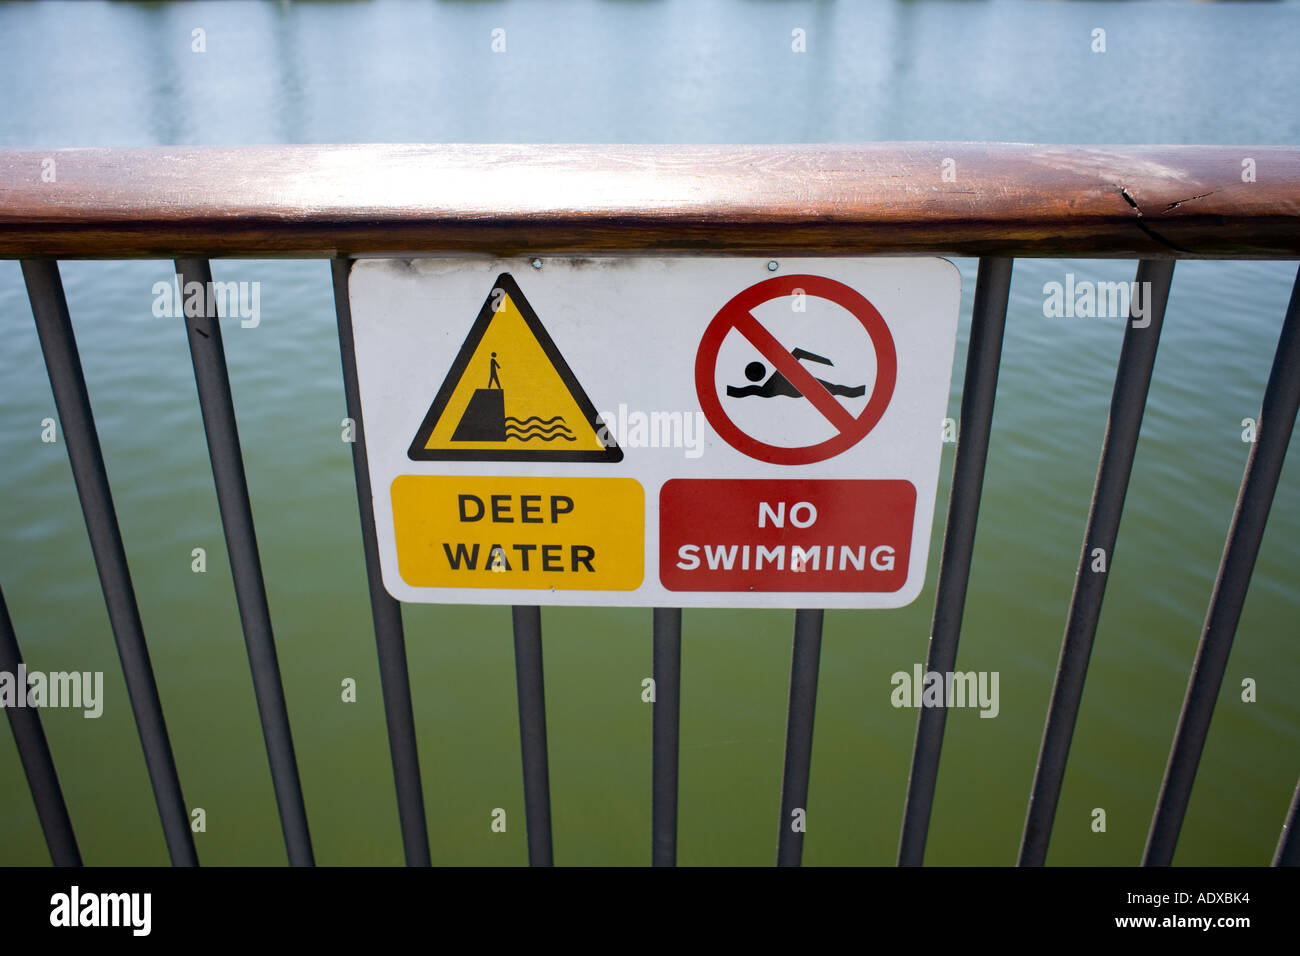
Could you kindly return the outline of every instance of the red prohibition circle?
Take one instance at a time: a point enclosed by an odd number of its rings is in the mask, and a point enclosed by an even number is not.
[[[695,381],[701,407],[712,428],[733,448],[756,460],[783,465],[801,465],[819,462],[844,452],[862,440],[879,421],[890,403],[897,378],[897,354],[892,336],[880,312],[862,294],[842,283],[820,275],[792,275],[769,278],[744,289],[721,308],[704,331],[696,356]],[[774,298],[790,295],[800,289],[806,294],[829,300],[847,309],[857,319],[871,340],[877,357],[877,374],[871,395],[862,413],[854,418],[820,385],[796,380],[813,378],[753,317],[752,309]],[[716,383],[716,365],[721,344],[733,329],[750,341],[779,372],[782,364],[792,373],[785,376],[838,430],[834,437],[813,445],[793,447],[772,445],[755,439],[736,425],[721,406]],[[780,362],[771,355],[778,348],[786,357]],[[821,395],[811,396],[807,393],[814,387]]]

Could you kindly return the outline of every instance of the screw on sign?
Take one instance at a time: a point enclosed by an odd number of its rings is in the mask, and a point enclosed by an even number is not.
[[[793,275],[770,278],[748,287],[725,304],[706,329],[697,352],[695,370],[696,389],[703,412],[717,434],[738,451],[754,459],[779,465],[805,465],[830,459],[859,443],[881,419],[892,397],[897,376],[897,356],[893,338],[880,312],[860,293],[845,284],[823,276]],[[770,300],[801,294],[828,300],[849,312],[869,339],[876,357],[876,377],[871,393],[862,411],[855,416],[836,398],[864,396],[865,386],[842,385],[819,379],[802,364],[803,360],[830,366],[831,360],[801,348],[787,349],[754,315],[752,311]],[[723,407],[717,388],[717,368],[721,346],[733,329],[758,351],[774,371],[760,384],[768,369],[758,361],[747,364],[744,375],[753,385],[727,388],[730,397],[803,397],[825,418],[835,433],[831,438],[791,447],[769,443],[755,437],[735,422]]]

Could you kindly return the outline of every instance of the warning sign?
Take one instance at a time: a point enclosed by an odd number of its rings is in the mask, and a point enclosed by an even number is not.
[[[629,478],[467,478],[405,474],[395,479],[391,488],[398,561],[402,579],[412,587],[561,589],[566,590],[631,590],[640,585],[643,575],[643,491],[639,483]]]
[[[958,270],[942,259],[561,258],[372,260],[354,262],[347,285],[383,584],[398,600],[441,603],[862,608],[903,606],[924,588],[934,518],[944,419],[955,414],[949,395],[961,291]]]
[[[700,343],[696,359],[696,384],[701,405],[711,425],[731,446],[757,460],[786,465],[807,464],[835,456],[860,441],[880,419],[890,402],[897,374],[897,358],[892,336],[880,313],[862,294],[838,281],[821,276],[799,274],[768,279],[747,288],[730,300],[711,321]],[[859,323],[832,334],[850,340],[842,350],[838,368],[835,359],[798,347],[789,350],[752,312],[757,306],[775,299],[789,299],[806,309],[808,296],[819,297],[841,306]],[[787,399],[805,400],[835,433],[829,438],[822,437],[825,427],[791,432],[782,443],[756,437],[734,419],[727,406],[770,404]],[[736,360],[719,368],[720,353],[730,334],[758,355],[744,364],[745,385],[726,384],[720,394],[718,378],[740,364]],[[872,353],[866,361],[846,360],[845,355],[857,356],[863,348],[852,340],[865,338]],[[831,382],[821,376],[847,375],[850,380],[872,378],[872,385]]]
[[[907,580],[916,492],[910,482],[899,480],[704,480],[674,479],[664,484],[660,496],[660,565],[663,584],[672,591],[881,592],[897,592]]]
[[[598,433],[601,426],[594,407],[510,273],[501,273],[492,288],[412,442],[408,454],[412,460],[620,461],[623,455],[612,436],[603,439]]]

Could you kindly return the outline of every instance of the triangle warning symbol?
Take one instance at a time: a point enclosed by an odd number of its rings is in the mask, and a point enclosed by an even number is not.
[[[410,445],[408,457],[419,462],[432,460],[620,462],[624,455],[510,273],[499,275]]]

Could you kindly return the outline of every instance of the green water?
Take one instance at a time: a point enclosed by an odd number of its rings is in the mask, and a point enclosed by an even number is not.
[[[1113,143],[1296,144],[1300,5],[728,2],[0,5],[0,144],[18,146],[391,141],[800,142],[919,139]],[[1240,420],[1256,416],[1296,266],[1284,263],[1180,263],[1048,862],[1131,865],[1139,859],[1247,452]],[[225,327],[230,374],[316,857],[327,864],[397,864],[401,849],[363,565],[327,263],[215,262],[216,278],[262,282],[262,325]],[[196,844],[204,864],[283,863],[284,853],[218,516],[187,348],[179,323],[151,315],[152,285],[173,271],[162,262],[64,263],[62,272],[186,800],[208,814]],[[926,861],[938,864],[1013,863],[1078,557],[1123,328],[1119,320],[1043,318],[1044,282],[1130,280],[1132,262],[1021,260],[1016,266],[986,483],[958,668],[1000,672],[1000,715],[951,712]],[[167,858],[63,444],[41,442],[41,419],[56,417],[17,263],[0,262],[0,580],[31,669],[105,671],[105,715],[47,709],[42,715],[86,862],[161,865]],[[1182,864],[1267,863],[1300,769],[1300,644],[1297,640],[1300,460],[1293,454],[1281,482],[1175,861]],[[691,611],[684,616],[679,861],[688,864],[767,864],[774,860],[792,621],[790,612]],[[438,864],[520,864],[527,862],[509,609],[409,606],[405,621],[432,854]],[[644,864],[649,860],[651,708],[639,698],[651,665],[650,612],[557,608],[543,613],[555,857],[558,864]],[[902,611],[827,613],[804,858],[810,864],[893,863],[917,712],[890,706],[890,674],[924,660],[953,456],[946,446],[926,591]],[[0,731],[0,863],[49,862],[10,735]],[[965,295],[949,415],[958,412],[975,263],[961,259]],[[507,28],[507,54],[490,53],[492,28]],[[806,29],[809,53],[790,53],[792,28]],[[1095,26],[1107,29],[1107,53],[1089,51]],[[190,52],[193,28],[206,29],[207,53]],[[207,573],[191,572],[193,548],[207,549]],[[339,700],[345,677],[357,679],[357,703]],[[1094,807],[1107,810],[1107,832],[1090,831]],[[1258,681],[1258,701],[1241,702],[1245,677]],[[496,807],[507,810],[507,833],[489,829]]]

